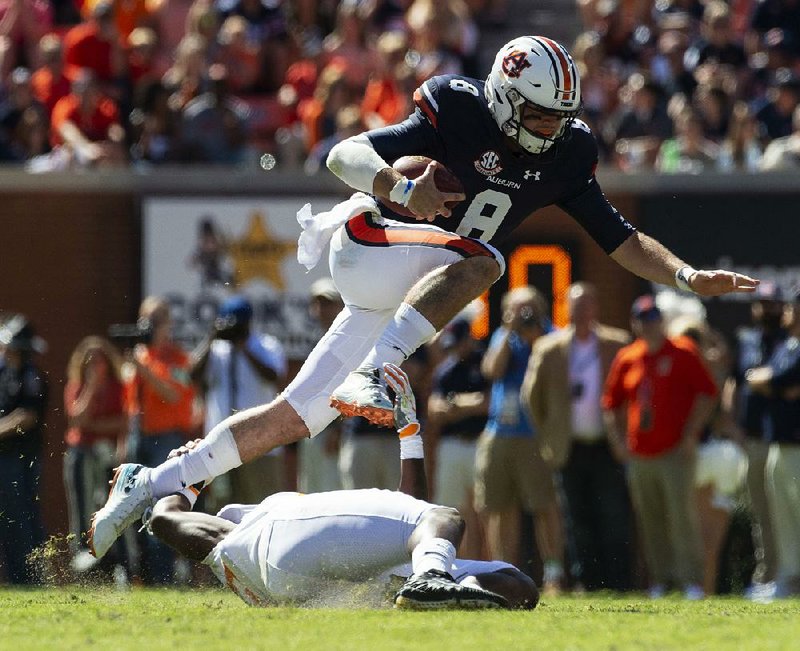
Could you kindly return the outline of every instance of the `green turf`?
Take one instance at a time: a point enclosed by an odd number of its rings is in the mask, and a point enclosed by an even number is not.
[[[150,651],[158,648],[191,651],[198,649],[281,649],[347,650],[488,649],[492,651],[539,649],[722,649],[736,651],[740,649],[800,650],[800,600],[789,600],[757,605],[740,599],[710,599],[700,602],[686,602],[676,597],[651,602],[640,596],[546,599],[534,612],[461,612],[419,613],[394,611],[390,609],[250,609],[231,594],[213,589],[178,591],[135,589],[130,592],[115,592],[105,588],[52,588],[28,591],[0,589],[0,649],[97,649]]]

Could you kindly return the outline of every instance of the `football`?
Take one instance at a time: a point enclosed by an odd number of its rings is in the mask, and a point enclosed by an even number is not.
[[[401,157],[393,164],[393,168],[409,179],[416,179],[424,173],[432,159],[424,156],[414,155]],[[459,179],[445,166],[442,165],[435,170],[434,180],[437,188],[444,192],[464,192],[463,186]],[[397,214],[409,217],[415,217],[409,209],[387,199],[380,199],[381,202]],[[446,202],[447,207],[451,209],[460,202],[454,201]]]

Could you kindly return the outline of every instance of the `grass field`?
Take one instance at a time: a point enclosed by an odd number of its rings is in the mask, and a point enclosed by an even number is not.
[[[400,612],[389,609],[343,609],[248,608],[232,594],[213,589],[179,591],[136,589],[130,592],[83,588],[52,588],[26,591],[0,589],[0,649],[97,649],[149,651],[162,648],[189,651],[197,649],[276,649],[353,650],[488,649],[495,651],[539,649],[683,649],[777,649],[790,651],[800,649],[800,600],[780,601],[769,604],[755,604],[739,599],[710,599],[700,602],[686,602],[675,597],[651,602],[640,596],[547,599],[533,612],[451,612],[429,613]]]

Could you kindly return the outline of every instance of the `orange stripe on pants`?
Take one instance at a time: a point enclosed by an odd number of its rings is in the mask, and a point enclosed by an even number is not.
[[[358,243],[369,246],[414,245],[444,248],[455,251],[466,257],[482,256],[495,257],[493,253],[479,241],[442,231],[391,226],[376,225],[365,213],[350,219],[346,225],[347,232],[351,239]]]

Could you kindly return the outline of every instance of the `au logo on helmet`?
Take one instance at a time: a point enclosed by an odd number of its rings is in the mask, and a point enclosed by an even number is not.
[[[502,66],[503,71],[509,78],[519,78],[524,69],[531,67],[531,63],[527,59],[526,53],[520,50],[516,50],[509,54],[503,59]]]

